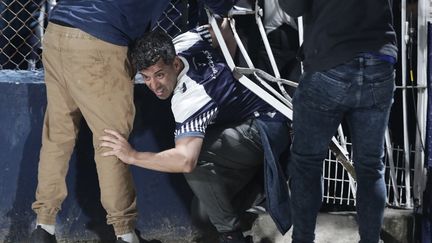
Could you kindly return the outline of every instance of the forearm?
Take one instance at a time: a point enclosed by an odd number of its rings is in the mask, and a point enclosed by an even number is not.
[[[179,173],[187,173],[192,171],[195,167],[197,161],[192,161],[180,153],[175,149],[170,149],[158,153],[146,152],[135,152],[129,162],[134,165],[144,168],[148,169],[162,172]]]
[[[231,28],[229,21],[225,18],[221,24],[221,31],[225,41],[228,49],[232,57],[234,57],[236,52],[237,44],[235,40],[234,35]]]
[[[139,152],[133,149],[127,140],[119,133],[113,130],[105,129],[106,135],[99,138],[102,142],[99,146],[109,148],[112,150],[102,152],[102,156],[115,156],[125,163],[134,165],[148,169],[162,172],[181,173],[186,173],[190,172],[195,168],[200,151],[203,139],[200,137],[185,137],[176,141],[176,147],[158,153],[146,152]]]
[[[220,28],[221,33],[229,52],[232,58],[233,57],[234,57],[236,52],[237,46],[237,44],[235,40],[234,35],[231,28],[230,23],[227,18],[223,18],[225,19],[219,20],[218,24]],[[209,31],[212,39],[212,44],[213,48],[219,48],[220,44],[217,39],[214,31],[213,28],[209,27]]]

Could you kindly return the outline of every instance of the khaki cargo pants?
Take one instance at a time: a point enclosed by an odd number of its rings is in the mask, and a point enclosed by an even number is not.
[[[95,149],[95,158],[101,194],[101,202],[107,213],[107,223],[112,224],[117,235],[133,231],[137,217],[136,206],[136,196],[131,174],[128,167],[115,157],[103,157],[99,154],[104,150],[99,147],[99,137],[104,134],[102,129],[111,128],[128,137],[132,128],[135,111],[133,100],[133,82],[127,67],[127,47],[119,46],[102,41],[79,30],[50,23],[44,36],[43,49],[43,59],[48,103],[44,120],[38,176],[38,185],[36,193],[36,200],[32,206],[37,215],[37,222],[45,224],[55,224],[56,216],[67,193],[65,178],[69,167],[68,163],[75,144],[81,118],[86,120],[93,134],[93,142]]]

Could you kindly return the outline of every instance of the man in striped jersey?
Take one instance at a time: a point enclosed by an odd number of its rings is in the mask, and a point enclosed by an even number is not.
[[[106,130],[107,135],[102,137],[101,146],[111,148],[111,151],[103,153],[103,156],[116,156],[125,163],[163,172],[185,173],[185,177],[213,224],[220,234],[220,242],[246,242],[239,225],[240,209],[235,207],[232,202],[258,172],[265,160],[265,168],[271,175],[271,183],[280,182],[276,187],[266,187],[268,208],[278,227],[284,233],[289,228],[288,215],[288,207],[286,181],[278,162],[280,155],[290,144],[288,123],[283,116],[237,81],[216,48],[218,44],[209,26],[202,26],[179,36],[172,40],[163,32],[152,32],[137,41],[130,51],[132,63],[139,71],[149,89],[160,99],[171,99],[172,109],[176,123],[174,148],[157,153],[135,151],[126,140],[116,131]],[[227,22],[222,22],[221,28],[231,52],[234,53],[236,47],[229,37],[232,33]],[[281,191],[282,197],[274,199],[268,195],[275,195]]]

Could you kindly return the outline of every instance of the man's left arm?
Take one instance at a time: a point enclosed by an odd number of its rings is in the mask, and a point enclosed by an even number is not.
[[[229,52],[232,57],[234,57],[237,48],[237,44],[235,40],[234,35],[231,28],[229,20],[227,18],[223,18],[219,24],[220,30],[223,38],[227,46]],[[219,48],[220,46],[217,39],[215,34],[214,31],[210,25],[208,29],[212,39],[212,46],[215,48]]]
[[[106,134],[100,138],[101,142],[100,146],[112,149],[102,153],[102,156],[115,156],[125,163],[156,171],[176,173],[188,173],[194,170],[196,166],[203,142],[203,138],[199,137],[184,137],[177,140],[175,144],[175,148],[156,153],[150,152],[141,152],[134,150],[127,140],[117,132],[112,130],[105,130]]]

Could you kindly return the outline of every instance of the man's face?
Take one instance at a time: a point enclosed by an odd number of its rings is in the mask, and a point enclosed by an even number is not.
[[[181,70],[181,61],[177,56],[172,64],[165,64],[163,60],[161,59],[155,64],[147,68],[140,71],[145,83],[150,90],[160,99],[164,100],[169,98],[173,92],[177,82],[178,75]]]

